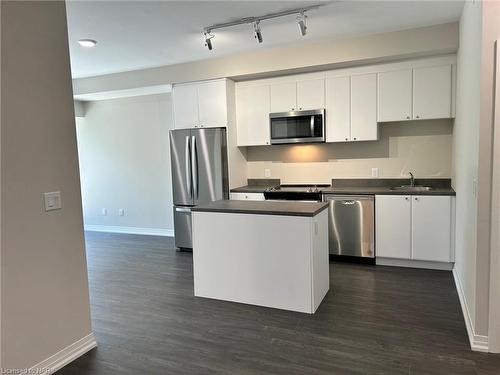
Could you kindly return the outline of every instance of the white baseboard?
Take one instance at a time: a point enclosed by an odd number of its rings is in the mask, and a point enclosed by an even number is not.
[[[456,269],[453,269],[453,274],[456,287],[465,321],[467,331],[470,343],[471,349],[474,351],[488,352],[489,350],[488,336],[479,335],[474,332],[474,325],[471,318],[467,304],[466,298]]]
[[[174,229],[150,228],[135,227],[121,226],[117,226],[95,225],[85,225],[84,228],[87,231],[105,232],[112,233],[136,234],[141,235],[164,236],[170,237],[174,236]]]
[[[30,368],[29,373],[38,373],[37,370],[44,370],[44,373],[52,374],[97,346],[97,342],[92,332],[90,334],[61,350],[60,351]]]
[[[453,263],[428,261],[412,260],[390,258],[376,257],[376,265],[392,266],[414,268],[429,269],[440,270],[444,270],[451,271],[453,267]]]

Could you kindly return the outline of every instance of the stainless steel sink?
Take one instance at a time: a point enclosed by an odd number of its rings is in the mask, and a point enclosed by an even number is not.
[[[425,186],[416,185],[416,186],[407,185],[403,185],[401,186],[391,187],[391,190],[395,190],[414,191],[418,192],[419,191],[428,191],[432,189],[431,187]]]

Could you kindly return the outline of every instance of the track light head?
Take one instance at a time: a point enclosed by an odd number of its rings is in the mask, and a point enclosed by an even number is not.
[[[262,43],[263,41],[262,33],[261,30],[260,25],[260,21],[258,20],[254,22],[254,32],[255,38],[259,41],[257,42]]]
[[[216,35],[211,34],[211,32],[210,30],[206,30],[204,33],[205,41],[205,46],[211,51],[213,48],[211,40]]]
[[[299,29],[300,32],[302,36],[305,36],[307,31],[307,25],[306,23],[307,17],[304,12],[301,12],[297,17],[297,21]]]

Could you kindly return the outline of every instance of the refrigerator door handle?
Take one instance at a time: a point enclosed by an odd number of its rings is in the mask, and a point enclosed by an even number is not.
[[[192,178],[191,177],[192,173],[191,168],[191,152],[190,147],[189,136],[186,136],[185,149],[185,159],[186,169],[185,167],[186,175],[185,173],[186,184],[189,196],[192,198],[192,191],[191,182]]]
[[[191,161],[192,165],[193,187],[193,193],[194,199],[198,199],[198,171],[197,158],[197,154],[196,137],[192,135],[191,150]]]

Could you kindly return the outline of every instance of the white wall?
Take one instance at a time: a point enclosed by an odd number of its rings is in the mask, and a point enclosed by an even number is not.
[[[498,337],[495,345],[489,348],[489,332],[490,304],[499,304],[495,301],[490,301],[490,287],[491,238],[492,190],[492,165],[494,124],[493,119],[494,109],[493,102],[494,80],[494,44],[496,39],[500,38],[500,6],[498,2],[485,1],[483,2],[466,2],[460,22],[460,46],[458,51],[457,92],[457,112],[454,135],[454,187],[457,192],[456,209],[457,218],[456,235],[456,257],[455,272],[463,292],[464,312],[473,347],[500,351]],[[497,300],[500,296],[491,296]],[[499,272],[495,268],[491,272]]]
[[[120,227],[110,229],[162,234],[173,234],[173,221],[169,142],[169,130],[173,128],[171,108],[171,94],[161,94],[148,96],[90,102],[86,103],[86,116],[77,120],[77,132],[85,226],[90,229],[106,229],[106,227]],[[124,216],[118,216],[119,208],[124,208]],[[102,215],[102,208],[107,208],[107,216]]]
[[[460,45],[457,56],[457,78],[456,117],[453,138],[453,185],[457,193],[456,200],[456,260],[455,267],[463,290],[471,321],[475,322],[476,304],[476,270],[477,216],[477,187],[478,169],[479,135],[481,68],[482,2],[466,2],[460,24]]]
[[[91,334],[91,326],[78,165],[73,101],[70,70],[65,5],[63,1],[45,2],[9,2],[1,1],[1,37],[1,191],[1,364],[2,368],[24,369],[29,368],[54,355],[54,361],[69,359],[58,352],[77,342],[76,351],[77,356],[95,344]],[[62,195],[62,210],[45,212],[43,205],[43,192],[60,191]],[[85,346],[81,346],[81,339],[87,340]]]
[[[293,145],[253,147],[248,147],[247,153],[249,178],[265,178],[264,169],[270,169],[272,178],[280,178],[283,183],[330,183],[332,178],[371,178],[371,168],[379,167],[379,177],[390,178],[408,177],[408,172],[412,171],[418,177],[451,178],[452,120],[430,120],[424,121],[380,124],[380,141],[340,143],[313,145]]]

